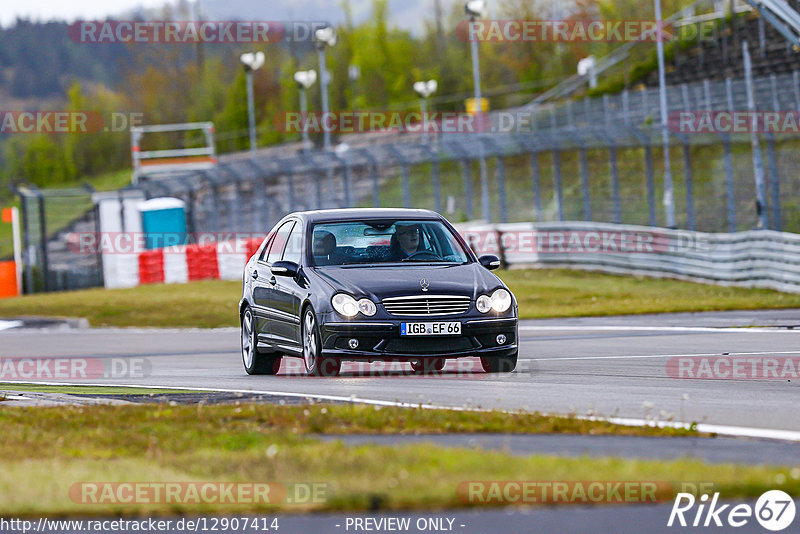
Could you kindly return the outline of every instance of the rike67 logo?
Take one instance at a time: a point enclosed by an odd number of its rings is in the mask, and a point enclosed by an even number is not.
[[[780,490],[770,490],[761,495],[754,506],[742,503],[732,506],[728,504],[718,504],[720,493],[714,493],[709,503],[709,494],[702,494],[698,500],[691,493],[678,493],[672,508],[667,525],[669,527],[675,526],[688,527],[729,526],[735,528],[742,527],[754,519],[765,529],[775,532],[781,531],[789,527],[794,520],[796,512],[795,503],[791,496]]]

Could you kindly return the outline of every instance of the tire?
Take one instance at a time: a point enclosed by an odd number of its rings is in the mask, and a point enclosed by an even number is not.
[[[498,357],[481,357],[480,359],[483,370],[487,373],[509,373],[514,371],[517,364],[518,352],[517,352],[510,356]]]
[[[323,357],[322,352],[321,337],[319,331],[319,326],[313,308],[309,306],[304,310],[301,326],[301,334],[303,345],[303,358],[307,374],[310,376],[322,376],[333,377],[339,374],[341,363],[338,359]]]
[[[244,367],[248,375],[275,375],[279,371],[282,358],[280,355],[261,353],[257,348],[254,316],[250,307],[246,306],[241,318],[240,334],[242,358]]]
[[[446,362],[445,358],[421,358],[418,360],[413,360],[410,362],[413,371],[418,374],[425,374],[434,372],[439,373],[444,369]]]

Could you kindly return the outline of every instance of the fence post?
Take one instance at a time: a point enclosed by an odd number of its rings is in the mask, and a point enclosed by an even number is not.
[[[684,135],[682,138],[683,144],[683,159],[686,187],[686,197],[687,225],[689,230],[694,231],[695,229],[695,218],[693,196],[693,178],[691,166],[691,148],[686,137]]]
[[[554,197],[556,204],[558,220],[560,221],[564,221],[562,185],[560,151],[557,145],[554,145],[553,149],[554,181]]]
[[[773,133],[769,132],[766,135],[767,150],[769,165],[769,177],[771,196],[771,223],[770,228],[777,231],[782,231],[782,215],[780,189],[780,182],[775,151],[775,141]]]
[[[722,136],[725,161],[726,179],[726,191],[729,231],[733,233],[737,230],[735,193],[733,177],[732,150],[730,135],[726,134]],[[726,78],[726,90],[728,109],[733,111],[734,105],[732,86],[732,82],[730,78]]]
[[[771,203],[772,210],[771,211],[771,229],[778,231],[782,231],[782,215],[780,189],[780,180],[775,151],[775,137],[773,132],[769,131],[766,134],[767,147],[768,151],[770,188],[772,196]],[[774,111],[780,111],[780,106],[777,89],[777,80],[774,74],[770,77]]]
[[[588,221],[592,221],[591,203],[589,183],[589,176],[587,156],[587,151],[585,145],[581,142],[580,149],[580,169],[583,198],[583,204],[584,220]]]
[[[269,211],[270,209],[267,199],[268,191],[268,172],[264,169],[253,159],[247,159],[248,164],[256,171],[254,179],[253,193],[257,200],[254,206],[258,214],[254,218],[255,232],[265,232],[270,221]],[[256,185],[260,183],[260,191]],[[263,213],[266,209],[266,215]]]
[[[614,222],[618,224],[622,223],[621,214],[620,195],[618,170],[617,151],[616,146],[612,141],[609,147],[610,166],[612,186],[613,204],[613,212]]]
[[[49,291],[50,285],[49,277],[50,279],[48,252],[46,216],[46,205],[43,193],[36,187],[34,191],[37,197],[39,216],[41,258],[43,287],[45,292]]]
[[[630,99],[629,91],[626,87],[622,93],[622,100],[624,119],[624,124],[630,124],[630,106],[629,97]]]
[[[401,167],[402,184],[403,204],[405,208],[410,208],[411,204],[408,165],[407,161],[399,150],[393,145],[388,145],[388,148],[399,163]]]
[[[795,109],[800,109],[800,73],[796,70],[792,72],[793,84],[793,90],[795,102]]]
[[[748,106],[748,110],[751,114],[753,118],[751,125],[751,145],[754,170],[754,176],[756,195],[756,211],[758,218],[758,228],[763,229],[768,228],[766,198],[766,190],[762,154],[757,130],[755,121],[758,119],[755,114],[756,110],[752,73],[752,65],[748,47],[748,43],[745,39],[742,43],[742,50],[744,61]]]
[[[365,147],[360,149],[351,149],[357,151],[367,159],[370,164],[370,176],[372,185],[373,205],[376,208],[380,207],[380,197],[379,184],[378,167],[376,159],[373,156]]]
[[[502,155],[498,154],[496,157],[499,201],[500,206],[501,220],[502,223],[508,223],[507,199],[506,197],[505,174],[505,167]]]
[[[434,190],[434,204],[436,213],[441,212],[441,192],[440,179],[439,158],[438,153],[431,148],[426,143],[420,146],[426,150],[431,158]]]
[[[190,182],[186,176],[179,176],[178,180],[184,187],[186,191],[187,221],[187,231],[188,235],[187,238],[193,238],[196,231],[195,204],[195,192]],[[124,233],[124,218],[121,213],[121,219],[123,222],[122,228]],[[120,202],[122,207],[122,196]]]
[[[532,175],[535,209],[535,216],[536,222],[542,222],[542,217],[541,185],[540,184],[541,178],[539,156],[539,151],[532,151],[530,153],[531,159]]]
[[[645,156],[646,181],[648,208],[649,222],[650,226],[657,226],[657,219],[655,203],[655,193],[654,172],[652,148],[649,143],[644,146]]]
[[[219,213],[218,208],[220,206],[219,199],[219,191],[216,182],[212,179],[208,170],[202,170],[200,174],[208,184],[210,187],[212,202],[212,209],[210,210],[212,214],[213,227],[212,231],[216,232],[220,231]]]
[[[231,231],[236,232],[240,231],[242,226],[241,201],[241,175],[228,165],[219,163],[218,168],[234,178],[233,189],[233,199],[229,201],[229,223],[231,227]]]

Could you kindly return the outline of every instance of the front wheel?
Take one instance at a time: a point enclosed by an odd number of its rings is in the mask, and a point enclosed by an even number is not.
[[[483,370],[488,373],[511,373],[516,367],[517,363],[518,353],[515,352],[513,355],[500,357],[481,357],[480,359]]]
[[[341,363],[338,359],[327,358],[322,355],[321,339],[319,333],[319,329],[315,314],[312,308],[308,307],[304,313],[302,327],[303,353],[303,358],[307,374],[311,376],[338,376],[340,369]]]
[[[281,355],[270,355],[259,352],[257,348],[257,336],[255,319],[251,309],[248,305],[242,315],[241,328],[241,348],[243,363],[246,372],[250,375],[275,375],[280,368],[281,360]]]

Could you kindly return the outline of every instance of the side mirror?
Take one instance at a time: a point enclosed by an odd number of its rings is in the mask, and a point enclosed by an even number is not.
[[[293,262],[289,261],[279,261],[272,264],[271,269],[271,273],[276,276],[297,277],[300,269],[299,265]]]
[[[484,255],[479,258],[479,263],[484,267],[489,270],[493,270],[497,269],[501,267],[501,262],[499,258],[493,255]]]

